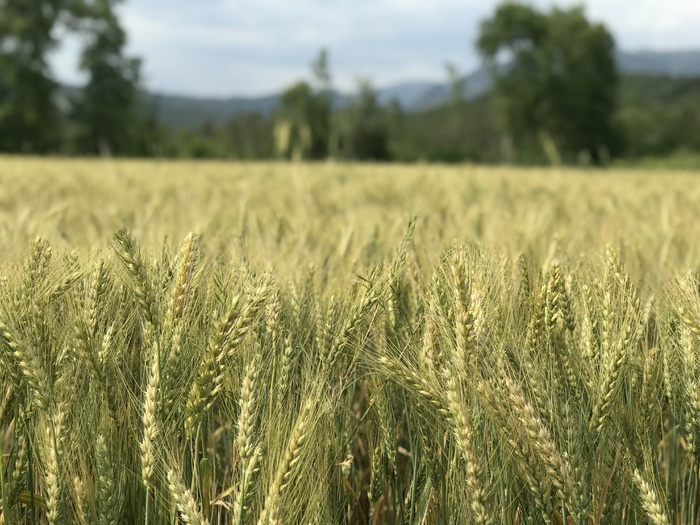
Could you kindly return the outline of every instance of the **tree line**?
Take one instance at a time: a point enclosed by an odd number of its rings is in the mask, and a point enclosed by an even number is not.
[[[141,87],[140,59],[125,54],[126,35],[115,10],[121,0],[4,0],[0,2],[0,152],[10,153],[267,159],[272,158],[318,160],[328,158],[355,160],[447,161],[604,164],[615,158],[667,155],[676,151],[700,149],[700,81],[619,76],[614,59],[615,39],[604,25],[588,20],[582,7],[541,9],[518,3],[502,3],[481,25],[475,47],[489,67],[494,83],[490,92],[468,101],[464,95],[464,79],[452,65],[447,68],[452,94],[442,106],[418,112],[406,112],[397,101],[381,105],[369,80],[359,81],[357,92],[347,104],[339,105],[333,88],[328,55],[323,49],[313,63],[311,79],[298,82],[283,92],[272,115],[244,114],[222,124],[203,123],[199,129],[171,130],[158,121],[157,109]],[[88,76],[84,87],[66,94],[53,78],[46,57],[59,43],[57,35],[72,34],[84,36],[79,68]]]

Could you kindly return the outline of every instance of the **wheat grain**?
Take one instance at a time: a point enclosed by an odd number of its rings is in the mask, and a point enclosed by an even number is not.
[[[190,491],[186,489],[179,476],[172,468],[167,474],[168,486],[177,508],[180,514],[181,519],[188,525],[208,525],[209,521],[204,518],[198,505]]]

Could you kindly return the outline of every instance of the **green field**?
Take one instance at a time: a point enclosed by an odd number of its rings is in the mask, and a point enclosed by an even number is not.
[[[23,159],[9,157],[0,160],[0,524],[458,524],[695,525],[700,518],[700,173],[338,164],[254,164]]]

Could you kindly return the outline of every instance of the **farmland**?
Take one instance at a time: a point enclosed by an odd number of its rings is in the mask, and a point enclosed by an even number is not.
[[[340,164],[256,164],[25,159],[0,158],[0,523],[159,524],[564,524],[696,524],[700,516],[700,186],[695,173]]]

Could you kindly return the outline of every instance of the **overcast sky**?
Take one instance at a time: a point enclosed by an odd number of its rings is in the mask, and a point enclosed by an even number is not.
[[[272,93],[309,74],[309,65],[322,46],[328,48],[334,85],[341,89],[352,90],[358,77],[369,78],[378,86],[412,80],[442,80],[446,77],[444,64],[449,60],[465,73],[478,66],[478,58],[473,48],[479,22],[493,11],[498,0],[127,0],[120,8],[121,18],[129,36],[129,52],[143,58],[143,73],[146,86],[154,91],[204,96],[258,95]],[[622,50],[647,50],[700,49],[700,0],[589,0],[586,5],[589,17],[602,21],[612,30]],[[74,38],[63,45],[51,58],[56,76],[64,82],[79,83],[81,78],[77,66],[80,43]],[[550,6],[552,1],[538,0],[537,5]],[[558,1],[557,5],[571,5],[570,1]]]

